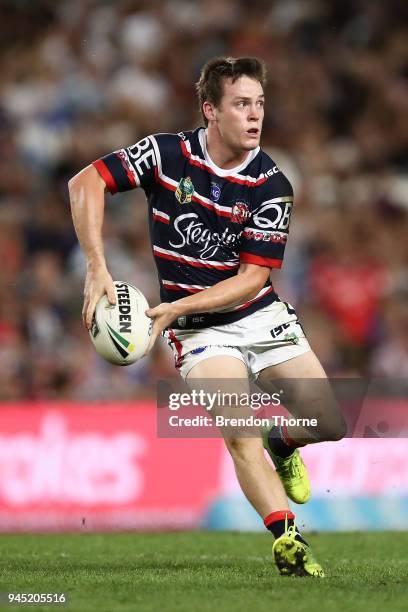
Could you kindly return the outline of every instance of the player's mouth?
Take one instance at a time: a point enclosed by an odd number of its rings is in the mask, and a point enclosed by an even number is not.
[[[249,136],[253,138],[258,138],[260,134],[260,130],[257,128],[252,128],[248,130],[247,129],[246,134]]]

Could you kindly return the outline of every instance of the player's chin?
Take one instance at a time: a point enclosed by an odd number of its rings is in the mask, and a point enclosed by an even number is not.
[[[251,142],[247,142],[243,143],[242,148],[247,151],[251,151],[255,149],[259,146],[259,139],[257,142],[253,142],[251,139]]]
[[[259,146],[260,142],[260,133],[256,133],[258,134],[250,135],[246,134],[242,144],[244,149],[249,151],[254,149]]]

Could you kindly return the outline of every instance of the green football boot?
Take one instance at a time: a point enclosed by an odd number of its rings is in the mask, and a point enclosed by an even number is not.
[[[270,428],[265,427],[262,429],[263,439],[263,446],[267,451],[271,458],[289,499],[298,504],[304,504],[310,499],[311,491],[311,486],[306,467],[298,449],[295,449],[293,453],[287,458],[281,458],[272,451],[269,444],[268,436]]]
[[[296,530],[295,526],[290,526],[282,536],[275,540],[272,548],[272,552],[276,566],[282,576],[307,576],[324,578],[325,574],[321,566],[316,560],[313,555],[310,547],[295,539],[296,534]]]

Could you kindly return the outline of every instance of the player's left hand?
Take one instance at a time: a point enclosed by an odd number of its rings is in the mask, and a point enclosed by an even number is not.
[[[173,303],[161,303],[157,307],[146,309],[145,314],[153,320],[152,330],[149,344],[145,354],[147,355],[152,349],[157,338],[165,328],[180,315]]]

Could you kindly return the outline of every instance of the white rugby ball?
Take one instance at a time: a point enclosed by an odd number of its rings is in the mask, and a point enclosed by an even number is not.
[[[96,306],[92,324],[89,334],[97,352],[110,363],[123,366],[129,365],[135,362],[143,356],[147,348],[150,337],[151,319],[145,315],[145,310],[150,307],[145,297],[135,286],[123,281],[114,281],[117,303],[113,306],[108,300],[107,295],[102,296]]]

